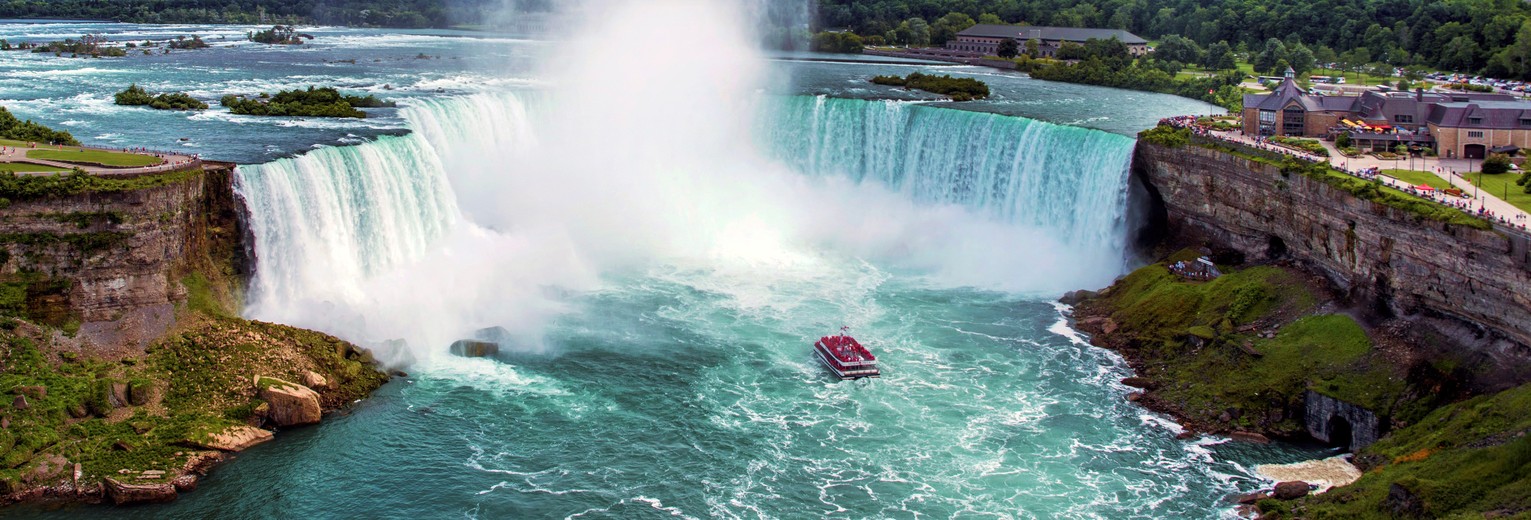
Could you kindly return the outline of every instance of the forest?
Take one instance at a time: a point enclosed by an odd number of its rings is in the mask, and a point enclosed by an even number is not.
[[[111,20],[140,23],[312,24],[409,28],[448,27],[459,24],[481,23],[492,12],[508,4],[525,11],[548,10],[551,0],[194,0],[0,0],[0,18],[61,18]]]
[[[1258,54],[1274,39],[1289,48],[1306,48],[1320,62],[1333,62],[1348,53],[1351,61],[1367,64],[1379,62],[1398,67],[1414,65],[1507,78],[1531,79],[1531,5],[1517,0],[919,0],[819,0],[818,29],[848,29],[865,38],[890,44],[941,45],[970,23],[1022,23],[1037,25],[1123,29],[1153,40],[1176,34],[1203,48],[1225,41],[1232,48]]]

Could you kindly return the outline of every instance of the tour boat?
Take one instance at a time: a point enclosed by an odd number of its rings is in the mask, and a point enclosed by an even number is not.
[[[843,327],[840,335],[822,337],[814,345],[816,354],[824,365],[842,380],[851,380],[869,377],[881,377],[875,358],[866,348],[846,333],[849,327]]]

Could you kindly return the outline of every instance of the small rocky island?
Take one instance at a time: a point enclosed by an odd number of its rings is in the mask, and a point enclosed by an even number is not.
[[[262,116],[280,116],[364,118],[368,115],[357,108],[389,108],[398,106],[394,102],[382,100],[373,95],[361,96],[342,95],[337,89],[329,87],[320,88],[311,86],[307,90],[299,89],[283,91],[273,96],[265,93],[251,97],[226,94],[219,102],[235,114]]]

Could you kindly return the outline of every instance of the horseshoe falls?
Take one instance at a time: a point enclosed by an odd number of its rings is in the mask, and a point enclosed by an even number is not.
[[[249,316],[318,328],[375,348],[380,356],[410,372],[353,412],[314,429],[282,434],[304,440],[263,445],[212,476],[202,491],[156,512],[207,514],[231,503],[261,515],[322,515],[337,503],[367,517],[808,517],[1193,518],[1227,514],[1217,497],[1254,480],[1237,460],[1260,448],[1174,440],[1174,425],[1125,401],[1125,362],[1072,334],[1052,297],[1066,289],[1102,286],[1123,269],[1123,187],[1132,140],[1118,135],[1024,119],[903,103],[802,96],[766,96],[751,102],[750,142],[719,161],[634,164],[609,186],[540,158],[557,138],[557,109],[546,93],[506,92],[426,100],[403,111],[413,133],[241,168],[239,188],[250,208],[258,258]],[[883,359],[884,378],[867,384],[829,379],[807,349],[813,338],[847,325]],[[493,326],[505,338],[498,360],[446,356],[447,344]],[[263,475],[301,463],[320,468],[311,493],[283,494]],[[254,501],[264,488],[281,498]]]

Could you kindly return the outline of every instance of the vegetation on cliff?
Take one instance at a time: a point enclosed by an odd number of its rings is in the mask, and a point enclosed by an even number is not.
[[[365,363],[365,353],[346,343],[324,334],[184,309],[177,331],[151,346],[144,355],[114,359],[53,348],[49,329],[10,319],[0,324],[0,389],[8,393],[0,403],[0,417],[6,418],[10,428],[0,431],[0,496],[68,479],[70,467],[60,461],[82,465],[82,484],[98,483],[103,477],[120,477],[119,472],[164,471],[136,475],[134,484],[167,482],[209,443],[210,435],[251,422],[260,403],[251,375],[258,374],[300,381],[305,370],[323,375],[335,387],[321,394],[327,409],[364,397],[387,379]]]
[[[0,107],[0,139],[8,139],[17,141],[41,143],[72,145],[79,145],[78,141],[67,131],[57,131],[29,120],[23,121],[18,119],[3,107]]]
[[[366,395],[386,381],[365,350],[325,334],[238,318],[241,295],[239,230],[227,170],[219,182],[205,179],[200,197],[189,196],[186,207],[166,213],[92,196],[91,210],[50,213],[46,202],[3,214],[9,227],[0,234],[0,253],[27,261],[0,261],[8,270],[0,275],[0,504],[48,496],[69,500],[99,500],[112,479],[128,484],[152,486],[162,499],[184,486],[184,472],[218,458],[217,451],[236,451],[271,435],[258,427],[282,422],[292,407],[261,391],[257,375],[309,384],[314,421],[320,410],[334,410]],[[107,250],[155,231],[171,235],[182,253],[154,274],[180,283],[165,296],[174,307],[174,323],[137,343],[121,339],[133,325],[118,321],[106,335],[83,329],[73,300],[92,297],[75,277],[90,269],[111,268],[103,255],[81,266],[60,265],[55,248]],[[11,180],[11,194],[38,200],[112,190],[158,188],[215,173],[195,170],[99,184],[74,175],[52,182]],[[79,209],[80,197],[59,204]],[[77,463],[81,479],[73,480]]]
[[[129,178],[90,175],[78,169],[66,175],[37,176],[19,175],[12,173],[0,172],[0,202],[0,209],[12,201],[33,200],[54,197],[78,195],[88,193],[105,193],[131,191],[178,183],[202,173],[199,167]]]
[[[222,105],[229,108],[232,113],[238,114],[262,116],[292,116],[365,118],[367,114],[355,107],[390,107],[397,106],[392,102],[381,100],[372,95],[364,96],[353,96],[343,95],[333,88],[318,88],[310,86],[307,90],[298,89],[280,92],[274,96],[263,94],[255,99],[232,95],[224,96],[221,100]]]
[[[1460,210],[1387,187],[1378,180],[1365,180],[1335,169],[1327,163],[1303,161],[1287,155],[1270,153],[1205,139],[1193,139],[1188,129],[1161,125],[1138,134],[1140,140],[1160,146],[1173,147],[1193,145],[1218,151],[1279,168],[1281,175],[1288,178],[1296,174],[1317,180],[1359,198],[1408,212],[1420,218],[1478,229],[1492,229],[1488,221],[1471,216]]]
[[[1490,396],[1483,396],[1442,407],[1408,428],[1399,430],[1364,450],[1358,457],[1368,471],[1354,484],[1305,500],[1292,510],[1296,516],[1315,519],[1418,518],[1520,518],[1531,513],[1531,426],[1531,384]]]
[[[1183,251],[1160,264],[1139,268],[1090,301],[1081,304],[1075,314],[1083,320],[1097,319],[1085,327],[1101,329],[1101,320],[1109,320],[1114,333],[1097,336],[1105,345],[1123,352],[1139,369],[1140,375],[1157,383],[1146,404],[1177,414],[1197,428],[1213,431],[1247,430],[1288,437],[1303,436],[1302,415],[1305,391],[1310,390],[1370,409],[1380,415],[1407,422],[1420,418],[1433,402],[1429,393],[1403,383],[1410,367],[1396,366],[1351,317],[1324,311],[1320,304],[1327,299],[1320,284],[1289,268],[1262,266],[1229,272],[1211,281],[1182,280],[1166,266],[1177,261],[1194,261],[1197,255]]]
[[[959,78],[948,75],[935,76],[914,72],[905,77],[895,76],[877,76],[869,80],[875,84],[889,86],[897,86],[950,96],[954,101],[967,101],[987,98],[990,94],[989,86],[981,81],[970,78]]]
[[[203,110],[209,108],[207,104],[184,93],[163,93],[156,96],[149,93],[143,88],[134,84],[126,89],[114,95],[114,104],[128,106],[148,106],[153,109],[164,110]]]

